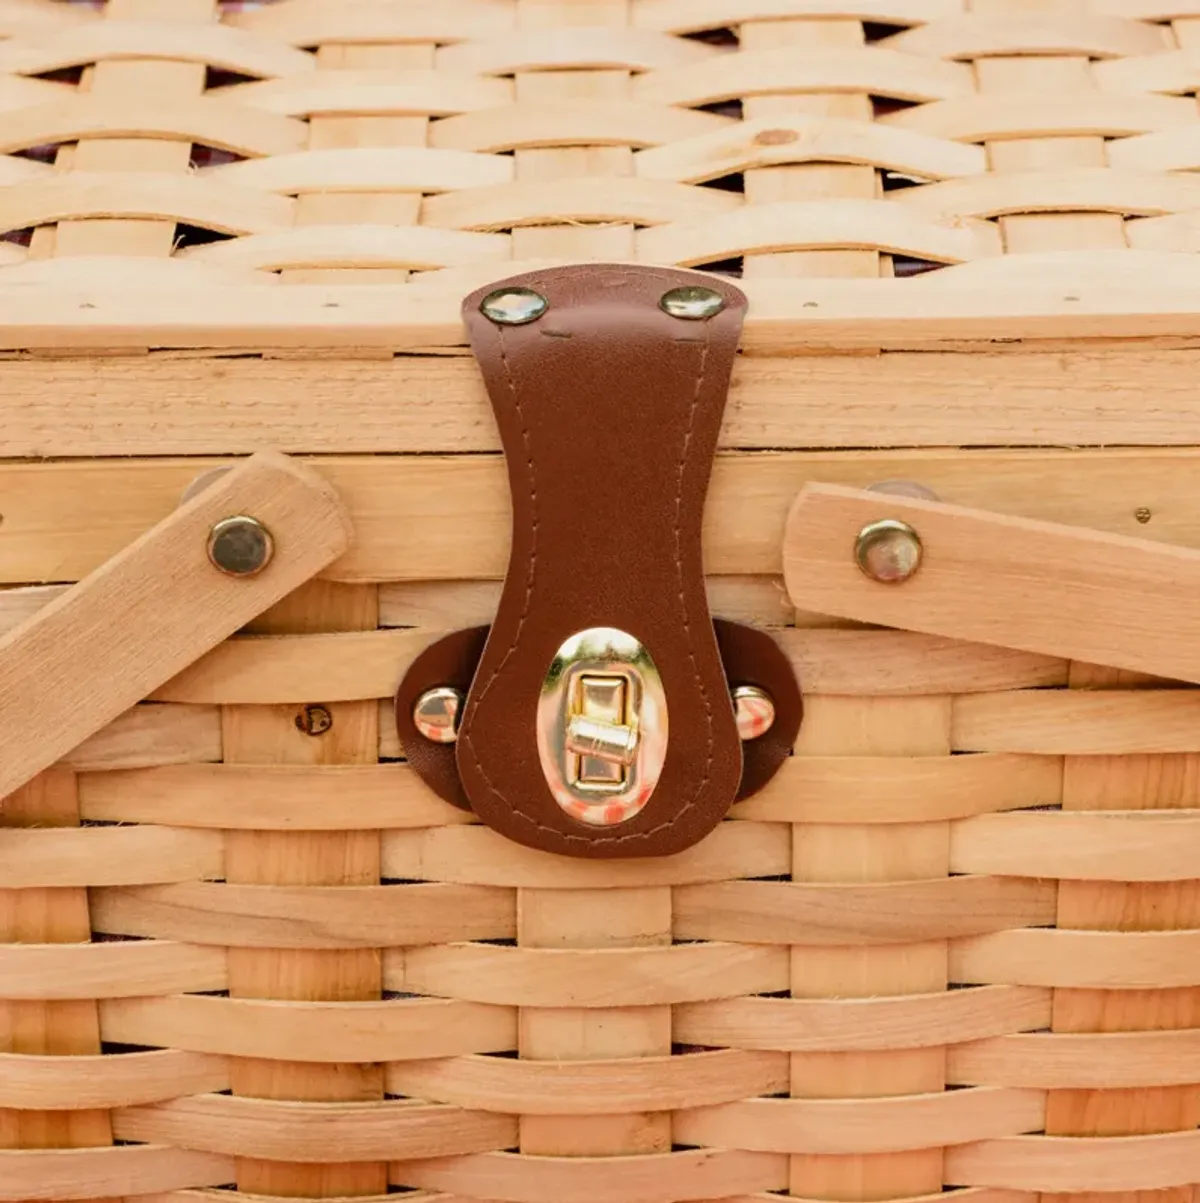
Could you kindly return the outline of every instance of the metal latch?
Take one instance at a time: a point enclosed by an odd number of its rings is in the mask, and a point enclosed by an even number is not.
[[[668,741],[668,709],[661,676],[647,649],[635,637],[615,628],[591,628],[573,635],[560,646],[544,678],[537,716],[537,743],[542,770],[556,802],[567,814],[592,826],[610,826],[635,816],[645,805],[661,777]]]

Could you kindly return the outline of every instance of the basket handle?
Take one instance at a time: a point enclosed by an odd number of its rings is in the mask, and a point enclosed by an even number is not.
[[[260,453],[213,481],[123,551],[0,640],[0,801],[340,556],[349,545],[351,530],[344,508],[333,489],[311,469],[276,453]]]
[[[792,602],[801,608],[844,618],[1200,683],[1200,551],[1123,535],[872,491],[809,483],[799,494],[787,522],[783,550],[785,583]]]

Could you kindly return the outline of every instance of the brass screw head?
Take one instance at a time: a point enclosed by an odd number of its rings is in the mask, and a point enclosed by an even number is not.
[[[706,320],[720,313],[725,308],[725,300],[718,292],[706,287],[693,285],[675,288],[664,294],[660,301],[660,307],[671,316],[685,320]]]
[[[255,518],[244,515],[236,515],[217,522],[210,532],[207,547],[208,556],[213,565],[227,575],[238,577],[251,577],[265,569],[274,556],[274,542],[270,531]]]
[[[481,312],[491,321],[500,325],[521,325],[530,323],[542,317],[548,311],[549,303],[545,297],[530,288],[518,288],[499,289],[485,296],[480,305]]]
[[[435,687],[423,693],[414,706],[413,719],[415,727],[424,738],[439,744],[450,744],[456,742],[463,704],[465,700],[463,693],[451,687]]]
[[[888,584],[899,584],[908,580],[917,572],[922,559],[923,549],[919,534],[907,523],[894,519],[884,519],[869,524],[860,531],[855,543],[855,558],[863,573],[877,582]]]
[[[750,741],[758,738],[770,730],[775,721],[776,711],[773,699],[766,691],[756,686],[744,685],[733,689],[733,698],[737,728],[741,741]]]

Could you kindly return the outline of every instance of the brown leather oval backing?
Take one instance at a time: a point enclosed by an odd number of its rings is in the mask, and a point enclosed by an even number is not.
[[[463,304],[466,324],[501,431],[514,509],[511,557],[501,601],[469,696],[457,745],[458,770],[473,809],[487,823],[518,843],[571,855],[619,857],[671,854],[691,845],[716,826],[734,799],[742,779],[742,749],[704,590],[700,523],[746,302],[740,291],[723,280],[678,270],[637,266],[586,265],[525,274],[476,291]],[[554,799],[540,764],[535,724],[542,685],[558,648],[572,635],[592,627],[614,627],[639,639],[654,660],[665,687],[670,733],[663,772],[643,811],[614,828],[592,827],[568,815]],[[546,315],[526,325],[496,325],[479,312],[482,298],[498,287],[530,287],[549,300]],[[696,284],[718,291],[726,304],[708,320],[688,321],[666,314],[659,302],[670,289]]]

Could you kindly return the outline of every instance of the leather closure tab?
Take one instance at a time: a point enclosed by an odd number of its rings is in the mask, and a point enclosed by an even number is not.
[[[740,788],[743,751],[704,589],[700,546],[703,509],[746,301],[729,283],[689,272],[634,266],[587,265],[529,273],[477,291],[464,301],[465,322],[498,422],[508,466],[513,508],[512,553],[501,601],[467,699],[455,750],[464,793],[481,819],[518,843],[572,855],[620,857],[669,854],[690,846],[720,821]]]

